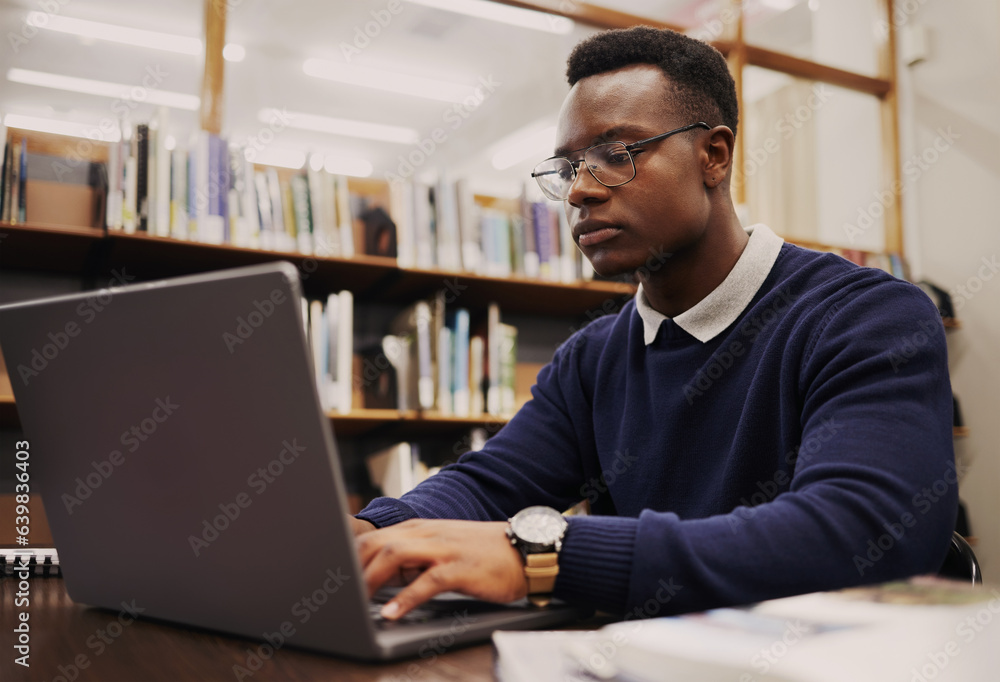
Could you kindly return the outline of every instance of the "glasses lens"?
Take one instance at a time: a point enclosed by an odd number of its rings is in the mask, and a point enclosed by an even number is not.
[[[540,188],[548,198],[559,201],[565,200],[575,177],[574,167],[567,159],[559,157],[543,161],[535,167],[533,174]]]
[[[595,146],[586,152],[584,160],[593,175],[604,185],[612,187],[627,183],[635,177],[635,169],[631,156],[623,143],[615,142]]]

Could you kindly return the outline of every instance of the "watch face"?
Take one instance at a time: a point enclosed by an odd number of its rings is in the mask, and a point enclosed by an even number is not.
[[[540,507],[530,507],[517,514],[512,520],[511,527],[515,535],[522,541],[546,545],[554,543],[562,537],[567,522],[563,516],[551,508],[538,506]]]

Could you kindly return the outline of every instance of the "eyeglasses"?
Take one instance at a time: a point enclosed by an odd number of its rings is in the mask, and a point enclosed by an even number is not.
[[[710,129],[709,125],[703,122],[698,122],[649,138],[630,144],[619,142],[600,143],[584,149],[582,159],[572,161],[562,156],[555,156],[539,163],[531,174],[547,198],[557,201],[567,200],[571,188],[577,176],[577,168],[581,163],[585,163],[592,176],[605,187],[615,187],[623,185],[634,179],[636,172],[633,155],[644,151],[640,147],[676,134],[700,127]]]

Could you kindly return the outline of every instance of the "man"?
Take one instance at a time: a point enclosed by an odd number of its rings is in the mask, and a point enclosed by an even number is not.
[[[538,376],[532,399],[481,451],[468,454],[400,499],[378,498],[353,520],[369,589],[402,577],[411,582],[382,612],[394,619],[440,591],[455,590],[498,602],[522,598],[538,580],[525,578],[530,532],[508,536],[506,519],[535,504],[562,511],[586,497],[593,515],[572,517],[545,550],[558,567],[553,596],[613,612],[649,616],[730,605],[935,571],[944,558],[957,507],[951,435],[951,398],[942,325],[932,304],[917,288],[881,272],[784,243],[764,225],[742,229],[729,196],[738,113],[734,85],[722,56],[709,46],[676,33],[640,27],[597,34],[578,45],[568,60],[569,93],[560,112],[555,157],[539,164],[534,174],[549,198],[565,199],[577,244],[601,275],[636,274],[640,290],[618,315],[599,318],[565,342]]]

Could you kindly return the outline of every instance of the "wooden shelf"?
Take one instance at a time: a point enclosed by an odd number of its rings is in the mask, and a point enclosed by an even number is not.
[[[961,329],[961,322],[959,319],[951,317],[943,317],[942,320],[943,326],[947,329]]]
[[[963,426],[958,427],[953,427],[953,437],[958,438],[964,438],[969,436],[970,432],[969,427]]]
[[[519,277],[504,278],[433,269],[399,268],[394,258],[360,255],[351,258],[313,257],[294,252],[270,251],[225,245],[216,245],[141,234],[129,234],[92,228],[77,228],[29,223],[14,225],[0,222],[0,268],[55,271],[99,278],[117,270],[143,281],[280,260],[290,261],[300,269],[306,294],[322,295],[341,289],[352,290],[359,302],[376,301],[401,304],[429,296],[442,288],[450,293],[450,303],[466,307],[481,307],[495,301],[505,313],[571,316],[602,309],[609,299],[627,299],[635,293],[635,285],[621,282],[583,281],[566,284]]]
[[[368,434],[376,430],[386,433],[386,429],[396,429],[406,438],[435,435],[441,435],[482,426],[494,432],[506,423],[508,419],[489,415],[462,417],[441,415],[433,412],[403,411],[384,409],[360,409],[347,414],[328,412],[327,416],[331,419],[336,437],[350,437]],[[18,428],[19,419],[13,395],[0,395],[0,428]]]

